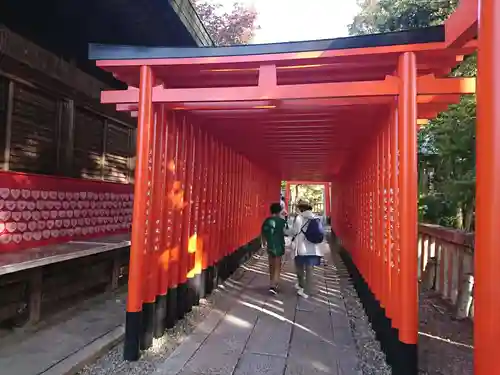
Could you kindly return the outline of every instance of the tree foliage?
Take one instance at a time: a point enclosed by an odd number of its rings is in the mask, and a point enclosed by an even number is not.
[[[358,0],[358,4],[361,8],[361,12],[354,18],[353,22],[349,27],[349,33],[353,35],[387,32],[419,28],[436,25],[442,23],[455,8],[459,0]]]
[[[323,203],[324,197],[324,185],[310,185],[294,184],[290,184],[290,202],[292,205],[296,204],[299,200],[304,199],[308,201],[312,206]],[[283,192],[286,188],[286,181],[281,181],[281,189]]]
[[[448,111],[443,113],[420,130],[418,139],[419,157],[419,211],[420,219],[427,222],[470,230],[474,229],[475,191],[475,137],[476,105],[475,96],[463,97],[459,104],[451,106]],[[436,25],[442,23],[457,6],[458,0],[378,0],[363,0],[359,2],[361,10],[349,27],[349,31],[352,35],[403,30]],[[476,55],[469,57],[450,74],[453,76],[475,76],[477,72]]]
[[[291,193],[290,198],[292,203],[295,203],[302,199],[307,200],[310,204],[314,206],[314,205],[319,204],[323,202],[324,194],[324,185],[305,185],[297,184],[291,186]]]
[[[258,28],[256,21],[257,17],[257,13],[255,9],[251,7],[246,7],[243,3],[235,2],[230,12],[225,11],[222,4],[212,1],[194,0],[193,4],[199,16],[212,39],[217,46],[225,46],[241,44],[248,44],[254,36],[255,32]]]

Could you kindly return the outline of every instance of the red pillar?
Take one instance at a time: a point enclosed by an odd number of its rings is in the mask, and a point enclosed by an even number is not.
[[[288,181],[285,184],[285,210],[290,214],[291,214],[290,209],[290,185]]]
[[[500,277],[500,256],[498,234],[498,225],[500,221],[500,62],[500,3],[496,0],[480,0],[479,29],[477,110],[478,110],[477,133],[477,172],[476,195],[477,204],[476,215],[475,249],[474,324],[474,375],[484,375],[496,373],[497,364],[496,359],[500,338],[500,297],[499,293]]]
[[[221,222],[220,232],[221,234],[221,239],[218,273],[219,278],[218,282],[221,283],[226,276],[226,264],[225,259],[228,254],[228,228],[227,223],[229,208],[229,154],[227,148],[221,144],[222,160],[222,170],[221,175],[222,183]]]
[[[329,183],[325,183],[324,185],[323,183],[324,189],[324,198],[325,202],[324,209],[324,214],[327,219],[330,217],[331,213],[331,206],[330,189],[330,185]]]
[[[250,200],[251,198],[251,167],[250,163],[246,158],[245,163],[245,219],[244,223],[245,237],[245,242],[250,242],[252,233],[251,232],[251,226],[249,225],[251,216]]]
[[[391,193],[392,215],[392,239],[393,243],[392,252],[392,258],[393,264],[391,270],[392,273],[391,278],[392,281],[391,286],[394,299],[392,306],[393,314],[391,323],[393,328],[398,328],[400,319],[400,305],[399,301],[400,289],[400,264],[399,260],[400,254],[399,231],[400,226],[399,219],[399,183],[398,178],[399,164],[398,155],[399,151],[398,136],[398,114],[397,109],[394,109],[392,115],[390,124],[391,136],[390,144],[392,157],[390,161],[391,177]]]
[[[150,208],[150,214],[148,219],[150,228],[148,232],[150,245],[150,251],[148,254],[148,263],[145,268],[146,270],[146,282],[145,299],[143,305],[143,329],[145,333],[143,341],[141,345],[143,349],[149,348],[152,344],[153,335],[160,336],[163,334],[161,323],[161,308],[157,316],[156,307],[157,295],[159,295],[159,269],[158,265],[161,251],[161,237],[163,218],[163,206],[166,177],[166,157],[165,153],[166,131],[166,124],[164,120],[165,111],[163,106],[157,105],[155,108],[155,127],[153,136],[154,144],[153,152],[151,156],[153,161],[152,174],[152,198]],[[154,327],[158,325],[158,330]]]
[[[218,285],[220,281],[219,273],[220,271],[220,261],[222,257],[223,241],[223,215],[224,193],[224,166],[223,151],[220,143],[217,141],[215,145],[216,147],[216,157],[217,165],[216,170],[218,178],[217,179],[217,192],[216,213],[215,211],[216,219],[215,231],[216,239],[216,246],[214,247],[213,268],[214,286]]]
[[[206,144],[206,136],[198,127],[193,128],[194,146],[194,154],[192,166],[193,170],[192,193],[190,201],[191,206],[190,215],[190,230],[188,244],[189,263],[187,276],[188,280],[190,304],[195,305],[199,305],[201,282],[201,278],[203,255],[205,245],[206,227],[205,223],[206,217],[206,194],[207,184],[206,175],[207,171]]]
[[[391,218],[392,214],[391,195],[391,137],[392,139],[391,131],[392,113],[389,120],[385,125],[385,140],[384,144],[385,160],[384,164],[385,168],[384,190],[385,190],[384,200],[385,210],[385,235],[386,239],[385,250],[385,265],[384,274],[387,280],[385,294],[386,299],[385,304],[386,310],[386,314],[389,319],[393,316],[392,308],[394,296],[393,297],[392,290],[392,248],[393,246]]]
[[[182,119],[177,113],[172,113],[172,120],[175,131],[176,143],[176,147],[174,159],[175,165],[175,180],[173,184],[172,189],[169,193],[169,197],[172,201],[174,212],[173,229],[172,238],[173,236],[169,268],[171,269],[170,276],[171,289],[170,293],[172,302],[170,307],[172,308],[174,314],[172,320],[174,324],[177,320],[182,318],[184,314],[182,307],[183,296],[184,292],[181,280],[182,260],[182,231],[185,188],[186,148],[187,137],[185,129],[182,125]]]
[[[218,267],[217,267],[220,257],[222,222],[222,214],[221,210],[222,202],[222,181],[221,177],[222,169],[221,149],[218,141],[214,141],[214,148],[215,158],[214,156],[215,167],[213,173],[217,176],[215,180],[215,196],[216,198],[214,208],[214,246],[210,250],[211,255],[210,257],[211,261],[210,262],[211,268],[209,277],[214,288],[218,283]]]
[[[201,256],[197,258],[198,265],[197,270],[199,273],[199,297],[204,298],[206,294],[212,291],[209,268],[211,265],[210,251],[212,251],[215,245],[214,220],[214,215],[216,200],[216,192],[215,157],[214,146],[213,139],[203,132],[203,160],[202,197],[201,202],[204,213],[204,217],[200,224],[200,229],[201,239],[199,247],[202,252]]]
[[[191,227],[191,215],[192,203],[191,205],[194,173],[194,137],[192,125],[183,116],[181,125],[185,134],[186,140],[183,148],[182,165],[182,180],[183,201],[181,211],[180,252],[180,258],[178,296],[178,306],[179,318],[183,318],[184,314],[191,310],[191,297],[187,277],[191,255],[189,251],[189,240],[191,235],[190,231]]]
[[[163,219],[162,227],[161,254],[158,262],[159,272],[159,292],[157,309],[158,314],[164,316],[161,322],[157,322],[157,332],[164,332],[165,328],[171,328],[174,323],[172,320],[173,316],[172,299],[172,295],[169,291],[170,285],[169,274],[171,271],[170,262],[171,264],[171,253],[173,242],[173,233],[174,211],[173,202],[169,194],[173,189],[175,178],[175,167],[174,160],[176,145],[176,141],[174,128],[172,124],[172,116],[164,108],[165,138],[166,145],[165,154],[165,182],[163,190],[164,197],[162,213]],[[160,312],[165,309],[164,313]]]
[[[243,214],[243,163],[243,159],[241,155],[237,155],[237,168],[236,172],[237,184],[237,194],[236,201],[237,199],[236,216],[236,228],[235,232],[236,240],[236,246],[239,250],[244,244],[243,235],[242,237],[244,223],[242,222]]]
[[[234,235],[235,227],[234,222],[235,214],[234,210],[236,201],[235,198],[235,155],[233,151],[229,149],[229,167],[228,171],[229,175],[229,190],[228,199],[229,199],[227,220],[228,226],[227,241],[227,255],[230,256],[234,251]],[[231,272],[230,267],[227,272]]]
[[[237,191],[238,187],[237,164],[237,154],[232,150],[232,160],[231,175],[232,185],[231,200],[232,198],[231,204],[230,225],[231,223],[230,240],[230,252],[231,256],[230,265],[230,272],[232,273],[235,269],[236,260],[236,256],[235,252],[237,249],[237,240],[236,242],[237,234],[236,218],[237,216]]]
[[[382,134],[378,133],[376,141],[376,155],[377,179],[376,208],[377,213],[376,216],[376,228],[375,226],[377,240],[376,253],[376,273],[375,277],[376,281],[376,290],[374,287],[374,291],[377,296],[379,301],[381,301],[381,294],[383,282],[383,255],[384,239],[383,202],[383,180],[384,175],[383,164],[383,153]]]
[[[406,374],[417,374],[418,307],[417,242],[417,228],[418,224],[417,207],[418,182],[417,163],[417,139],[416,58],[414,53],[409,52],[401,55],[399,60],[398,73],[401,80],[400,92],[398,99],[398,132],[400,148],[399,194],[400,220],[400,239],[401,250],[400,257],[401,288],[400,292],[401,314],[401,323],[399,329],[399,335],[402,350],[401,357],[407,369]]]
[[[383,237],[384,235],[383,260],[383,268],[382,273],[384,281],[383,286],[383,308],[384,306],[386,316],[389,316],[390,304],[390,272],[389,274],[390,266],[389,258],[390,244],[390,230],[388,202],[389,182],[390,165],[389,162],[389,127],[387,122],[384,127],[382,136],[383,150],[383,216],[384,230]]]
[[[382,245],[382,260],[381,264],[382,268],[380,273],[382,276],[381,302],[382,306],[385,310],[386,316],[387,314],[388,283],[387,270],[387,251],[389,244],[389,238],[387,235],[389,228],[387,220],[387,193],[388,189],[387,182],[387,151],[388,147],[387,136],[387,128],[383,128],[381,135],[382,156],[381,160],[382,164],[380,167],[382,170],[382,205],[381,209],[382,217],[382,236],[383,240]]]
[[[153,148],[153,135],[154,128],[152,102],[152,94],[153,76],[151,67],[143,65],[140,69],[139,104],[137,139],[137,156],[135,176],[133,219],[131,242],[126,322],[126,327],[124,347],[124,359],[131,361],[138,360],[140,355],[140,338],[142,334],[142,305],[144,297],[144,290],[143,285],[144,255],[149,245],[147,236],[148,224],[148,208],[150,204],[150,177],[151,160],[149,156]]]
[[[164,229],[163,231],[164,243],[159,263],[162,270],[160,277],[160,294],[166,296],[166,310],[165,327],[169,329],[173,327],[177,319],[176,304],[177,299],[176,294],[177,260],[174,259],[176,252],[175,248],[176,230],[175,223],[176,211],[175,190],[176,192],[177,148],[178,137],[177,127],[175,126],[173,113],[167,111],[166,115],[167,129],[167,148],[166,152],[167,164],[167,177],[165,189],[166,198],[164,202]]]

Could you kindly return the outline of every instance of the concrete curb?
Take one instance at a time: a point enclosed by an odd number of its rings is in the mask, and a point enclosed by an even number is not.
[[[116,345],[123,340],[125,332],[125,326],[121,325],[100,337],[58,363],[49,369],[39,374],[40,375],[74,375],[83,369],[87,365]]]

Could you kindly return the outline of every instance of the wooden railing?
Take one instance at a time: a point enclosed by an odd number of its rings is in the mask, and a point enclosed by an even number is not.
[[[313,203],[313,209],[312,211],[317,214],[322,215],[324,214],[324,204],[323,202]],[[296,203],[290,203],[289,208],[289,212],[292,213],[296,212]]]
[[[444,299],[450,302],[456,310],[456,318],[473,318],[473,268],[474,234],[430,224],[419,224],[418,248],[419,266],[418,273],[422,288],[435,290]]]

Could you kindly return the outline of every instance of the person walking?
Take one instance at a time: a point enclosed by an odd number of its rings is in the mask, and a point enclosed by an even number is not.
[[[280,203],[273,203],[270,207],[270,216],[264,220],[261,229],[262,246],[267,250],[269,263],[270,286],[269,291],[273,294],[277,294],[278,291],[281,269],[282,258],[285,252],[285,231],[287,227],[287,223],[284,218],[281,217],[282,209]]]
[[[306,200],[302,200],[297,203],[297,208],[299,212],[290,231],[292,235],[292,242],[297,279],[296,287],[298,295],[304,298],[308,298],[312,294],[313,284],[314,283],[313,276],[314,266],[320,265],[323,254],[321,246],[324,240],[324,230],[320,219],[313,214],[311,205]]]

